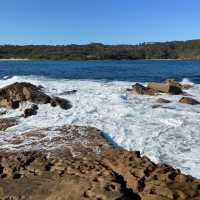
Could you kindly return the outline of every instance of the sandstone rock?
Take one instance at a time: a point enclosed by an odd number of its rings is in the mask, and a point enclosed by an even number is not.
[[[36,104],[44,104],[51,103],[52,106],[57,106],[58,104],[61,108],[65,109],[68,109],[72,107],[72,106],[69,101],[62,98],[56,97],[52,98],[46,94],[41,90],[41,86],[38,86],[38,87],[30,83],[22,82],[20,83],[16,83],[12,84],[0,89],[0,107],[4,107],[11,108],[15,109],[19,107],[19,103],[24,101],[28,101],[32,102]]]
[[[158,92],[166,93],[175,94],[173,95],[178,95],[183,93],[180,87],[178,87],[172,84],[167,84],[154,82],[150,82],[152,83],[149,83],[147,87]]]
[[[182,84],[177,81],[174,79],[169,79],[164,82],[167,84],[172,85],[180,88],[181,89],[188,89],[192,88],[192,85],[190,84]]]
[[[182,86],[179,82],[174,79],[169,79],[165,81],[166,84],[175,86],[176,87],[182,88]]]
[[[0,118],[0,131],[5,131],[7,128],[17,125],[17,119],[15,118]]]
[[[34,104],[32,104],[31,107],[31,109],[36,110],[40,109],[39,108],[38,105]]]
[[[191,88],[194,87],[190,84],[182,84],[182,89],[186,89],[186,90]]]
[[[183,97],[178,101],[181,103],[193,105],[197,105],[200,104],[200,102],[192,98],[188,97]]]
[[[29,200],[36,199],[41,200],[46,199],[51,200],[60,199],[65,200],[92,199],[114,200],[119,199],[126,200],[130,199],[139,200],[168,200],[172,199],[187,200],[196,200],[200,199],[200,180],[194,178],[190,176],[183,175],[180,171],[164,164],[156,164],[152,162],[145,156],[142,157],[139,152],[128,151],[114,147],[106,141],[103,135],[99,130],[89,127],[65,126],[54,130],[62,132],[65,137],[56,139],[62,141],[62,147],[55,142],[56,149],[38,150],[20,151],[6,152],[0,149],[0,199],[24,199]],[[38,132],[45,134],[47,130],[38,130]],[[29,136],[37,134],[36,131]],[[67,153],[67,148],[72,154]],[[51,143],[55,143],[54,139]],[[83,140],[86,138],[87,142]]]
[[[172,102],[166,99],[160,98],[155,101],[158,103],[169,103]]]
[[[133,88],[128,91],[133,91],[137,93],[137,94],[146,95],[155,95],[156,94],[155,91],[142,85],[138,83],[137,83],[131,87]]]

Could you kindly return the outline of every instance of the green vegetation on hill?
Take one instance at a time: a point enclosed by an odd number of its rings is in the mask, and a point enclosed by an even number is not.
[[[115,60],[128,59],[132,60],[141,59],[200,59],[200,40],[192,40],[188,41],[178,41],[159,43],[144,43],[136,45],[106,45],[98,43],[93,43],[85,45],[59,45],[55,46],[45,45],[27,45],[23,46],[13,45],[0,45],[0,59],[5,59],[14,58],[21,59],[25,58],[32,59],[62,60],[96,60],[117,59]]]

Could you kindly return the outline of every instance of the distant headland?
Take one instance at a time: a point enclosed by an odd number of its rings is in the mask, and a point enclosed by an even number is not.
[[[93,43],[82,45],[71,44],[69,45],[22,45],[0,45],[0,59],[7,60],[7,59],[16,60],[54,60],[137,60],[144,59],[161,60],[165,59],[194,60],[200,60],[200,40],[189,40],[187,41],[158,42],[148,43],[142,43],[135,45],[107,45],[99,43]]]

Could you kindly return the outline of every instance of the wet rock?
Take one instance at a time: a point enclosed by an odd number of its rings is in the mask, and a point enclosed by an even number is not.
[[[193,87],[191,84],[182,84],[182,89],[186,89],[185,90],[189,89]]]
[[[37,114],[37,110],[36,110],[32,108],[28,108],[24,110],[23,117],[25,118],[29,117],[33,115],[36,115]]]
[[[16,118],[0,118],[0,131],[5,131],[7,128],[17,125],[18,122]]]
[[[178,95],[183,93],[181,88],[176,86],[175,84],[167,83],[162,83],[152,82],[150,83],[149,83],[147,87],[158,92],[167,93],[175,95]]]
[[[200,104],[200,102],[192,98],[188,97],[183,97],[178,101],[181,103],[193,105],[197,105]]]
[[[68,109],[72,107],[72,106],[68,100],[62,98],[56,97],[51,98],[50,96],[46,94],[42,91],[41,86],[36,86],[30,83],[22,82],[20,83],[16,83],[12,84],[0,89],[0,107],[3,107],[15,109],[19,107],[19,103],[25,101],[29,101],[36,104],[44,104],[51,103],[52,106],[57,106],[58,104],[61,108],[65,109]]]
[[[32,104],[31,107],[31,109],[36,110],[40,109],[39,108],[38,105],[34,104]]]
[[[10,102],[15,101],[21,102],[25,101],[29,101],[35,103],[49,103],[51,98],[43,92],[41,91],[40,87],[38,87],[30,83],[23,82],[19,83],[18,82],[13,84],[12,84],[0,89],[0,101],[1,101],[0,105],[3,106],[7,107],[7,105],[10,105]]]
[[[15,109],[19,108],[20,104],[20,102],[16,100],[14,101],[15,100],[11,100],[8,105],[9,106],[13,109]]]
[[[63,98],[58,97],[54,97],[52,98],[50,103],[52,107],[60,106],[61,108],[66,110],[71,108],[72,107],[71,103],[67,100]]]
[[[59,94],[60,95],[69,95],[77,93],[77,90],[69,90],[71,91],[66,91]]]
[[[158,103],[169,103],[172,102],[168,100],[163,98],[160,98],[155,101]]]
[[[178,87],[182,89],[189,89],[193,87],[191,84],[182,84],[177,81],[174,79],[169,79],[164,82],[167,84],[172,85]]]
[[[31,149],[27,151],[23,150],[5,151],[0,149],[0,198],[4,199],[8,198],[23,199],[29,200],[34,199],[61,199],[65,200],[72,199],[99,199],[108,200],[125,199],[146,200],[177,199],[181,200],[190,199],[200,199],[200,180],[184,175],[178,170],[164,164],[160,165],[152,162],[146,157],[142,157],[139,152],[128,151],[114,147],[107,141],[101,131],[90,127],[68,126],[53,129],[58,133],[60,131],[60,136],[63,134],[64,137],[56,137],[58,143],[52,138],[51,144],[54,144],[56,148],[42,149],[35,150]],[[49,130],[45,129],[36,131],[31,134],[25,133],[31,137],[39,133],[44,134]],[[42,139],[45,145],[47,145],[44,139]]]
[[[134,84],[136,85],[133,85],[131,89],[127,89],[127,91],[132,91],[138,94],[145,95],[155,95],[156,94],[155,91],[142,85],[138,83]]]

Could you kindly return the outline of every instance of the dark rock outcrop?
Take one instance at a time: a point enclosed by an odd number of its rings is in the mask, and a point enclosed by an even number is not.
[[[57,107],[55,106],[60,106],[61,108],[66,110],[71,108],[72,107],[71,103],[67,100],[59,97],[53,97],[51,100],[50,104],[52,105],[50,106]]]
[[[183,97],[178,101],[181,103],[193,105],[197,105],[200,104],[200,102],[192,98],[188,97]]]
[[[0,89],[0,107],[5,107],[15,109],[19,107],[20,102],[28,101],[37,104],[43,104],[52,103],[50,104],[57,106],[58,104],[61,108],[65,109],[67,109],[71,108],[71,106],[70,102],[64,99],[57,97],[53,97],[53,98],[43,92],[41,86],[38,86],[38,87],[30,83],[23,82],[19,83],[18,82],[13,84],[12,84]]]
[[[18,124],[18,122],[16,118],[0,118],[0,131],[4,131],[8,128],[14,126]]]

